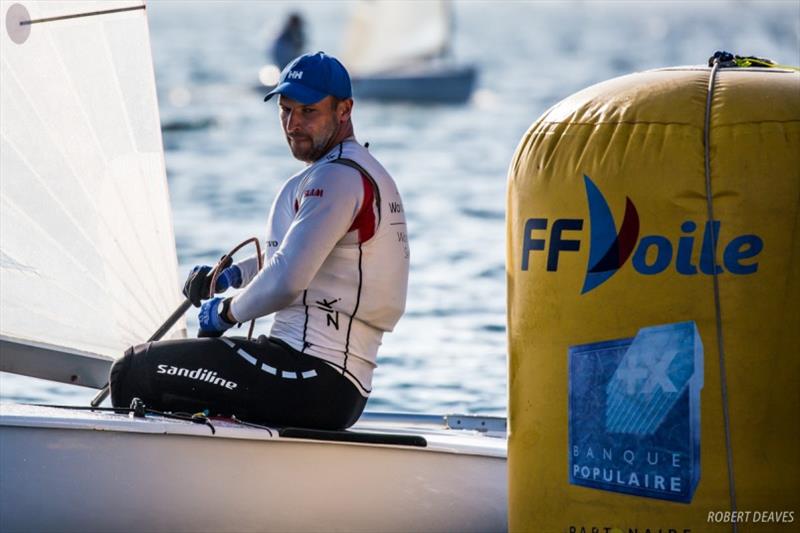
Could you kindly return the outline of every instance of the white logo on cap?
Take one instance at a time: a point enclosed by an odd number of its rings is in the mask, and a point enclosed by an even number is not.
[[[293,70],[288,73],[287,78],[290,79],[302,79],[303,73],[303,71],[297,71]]]

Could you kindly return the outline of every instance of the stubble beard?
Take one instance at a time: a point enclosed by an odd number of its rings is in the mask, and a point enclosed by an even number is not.
[[[336,134],[338,125],[335,121],[331,121],[328,128],[317,136],[302,135],[301,139],[311,141],[311,145],[301,147],[292,143],[291,137],[287,135],[287,141],[294,158],[307,163],[313,163],[322,157],[330,148],[329,144]]]

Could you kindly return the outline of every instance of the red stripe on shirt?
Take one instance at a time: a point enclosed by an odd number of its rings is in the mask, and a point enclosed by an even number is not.
[[[359,243],[363,243],[375,235],[376,227],[374,206],[375,196],[371,181],[362,175],[362,183],[364,190],[364,202],[355,219],[348,232],[358,230],[358,237]]]

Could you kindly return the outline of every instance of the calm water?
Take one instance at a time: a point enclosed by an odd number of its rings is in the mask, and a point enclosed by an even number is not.
[[[355,102],[355,132],[394,176],[405,199],[412,249],[412,265],[407,312],[394,333],[385,336],[368,409],[505,414],[507,389],[505,311],[504,218],[506,169],[519,139],[534,120],[555,102],[588,85],[634,71],[666,66],[704,63],[716,49],[771,58],[781,63],[800,65],[800,1],[785,2],[641,3],[627,2],[465,2],[455,4],[456,23],[455,56],[480,66],[480,78],[475,96],[467,105],[433,107]],[[212,262],[243,238],[263,235],[268,208],[280,184],[302,166],[291,158],[280,132],[275,104],[262,102],[263,91],[254,91],[258,69],[265,61],[264,44],[293,8],[301,12],[308,24],[309,49],[338,53],[351,3],[331,2],[296,3],[154,1],[148,7],[180,268],[181,281],[193,264]],[[0,375],[2,397],[25,401],[88,402],[94,391],[5,375]],[[189,315],[190,332],[196,328],[196,316]],[[257,329],[266,330],[270,319],[262,319]],[[416,7],[424,14],[425,3],[417,2]]]

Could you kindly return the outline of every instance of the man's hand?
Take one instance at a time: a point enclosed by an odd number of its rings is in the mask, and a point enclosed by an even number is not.
[[[211,297],[210,291],[211,277],[209,274],[213,267],[206,265],[197,265],[192,270],[188,276],[183,289],[183,293],[192,303],[195,307],[199,307],[202,301]],[[221,293],[231,287],[238,288],[241,286],[242,280],[241,272],[238,266],[234,265],[223,270],[217,277],[215,289],[214,293]]]
[[[224,307],[222,298],[214,298],[202,304],[198,317],[199,321],[199,326],[198,337],[219,337],[228,329],[236,324],[227,321],[221,314]]]

